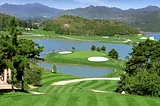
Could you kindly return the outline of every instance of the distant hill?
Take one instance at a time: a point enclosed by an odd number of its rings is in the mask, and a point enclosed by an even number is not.
[[[138,30],[121,23],[122,22],[117,22],[105,20],[99,19],[90,19],[84,18],[77,16],[71,16],[65,15],[58,18],[45,22],[42,26],[44,30],[51,31],[56,31],[54,32],[58,34],[69,35],[86,36],[107,36],[124,35],[139,34],[139,32]]]
[[[24,17],[28,18],[29,16],[29,18],[38,17],[44,17],[48,18],[52,17],[56,17],[58,13],[62,11],[63,10],[53,8],[37,3],[36,3],[21,5],[6,4],[8,3],[1,5],[0,8],[0,13],[4,13],[10,15],[15,16],[19,18],[23,18]]]
[[[139,28],[139,30],[145,31],[160,32],[160,8],[156,6],[149,6],[144,8],[138,9],[132,9],[124,10],[114,7],[111,8],[103,6],[91,6],[84,8],[80,8],[67,10],[63,10],[49,7],[38,3],[31,3],[29,4],[22,5],[18,5],[6,4],[0,5],[0,13],[4,13],[10,15],[18,17],[16,18],[27,19],[32,19],[36,17],[40,17],[38,18],[43,21],[43,20],[60,17],[62,15],[69,15],[78,16],[91,19],[98,19],[113,20],[120,21],[133,27]]]
[[[91,6],[84,8],[80,8],[74,9],[63,11],[59,13],[59,17],[61,15],[68,15],[79,16],[92,19],[102,19],[113,20],[117,20],[132,26],[135,27],[139,28],[140,30],[147,31],[151,31],[155,32],[160,31],[160,8],[156,6],[149,6],[144,8],[138,9],[134,9],[122,10],[118,8],[112,7],[114,8],[111,8],[103,6]]]

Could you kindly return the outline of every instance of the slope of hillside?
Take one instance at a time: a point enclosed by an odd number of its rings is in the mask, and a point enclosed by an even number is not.
[[[95,19],[102,19],[117,20],[125,23],[130,25],[131,26],[139,28],[140,30],[147,31],[151,31],[155,32],[160,31],[160,27],[159,29],[160,23],[160,8],[156,6],[149,6],[144,8],[138,9],[136,9],[122,10],[118,8],[110,8],[103,6],[91,6],[84,8],[80,8],[68,10],[60,12],[59,15],[66,15],[81,16],[86,18]]]
[[[88,36],[106,36],[123,35],[138,34],[139,32],[138,30],[130,27],[119,22],[110,21],[106,20],[96,19],[89,19],[78,17],[73,16],[69,16],[65,15],[66,16],[62,16],[56,19],[51,20],[46,22],[42,25],[44,30],[51,31],[56,31],[54,32],[58,34],[71,35]]]

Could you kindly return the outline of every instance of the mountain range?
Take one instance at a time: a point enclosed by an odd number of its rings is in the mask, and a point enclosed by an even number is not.
[[[144,31],[151,31],[155,32],[160,31],[160,8],[156,6],[149,6],[144,8],[138,9],[132,9],[124,10],[114,7],[96,6],[91,6],[84,8],[80,8],[65,10],[53,8],[37,3],[33,3],[31,4],[20,5],[6,4],[0,5],[0,13],[4,13],[10,15],[15,16],[19,18],[29,18],[38,17],[53,18],[58,17],[62,15],[68,15],[79,16],[92,19],[103,19],[120,21],[128,24],[134,27],[136,27]]]
[[[36,3],[32,3],[21,5],[6,4],[8,3],[1,5],[0,6],[0,13],[4,13],[9,15],[18,17],[19,18],[26,18],[41,17],[47,17],[45,18],[55,17],[59,14],[58,13],[62,11],[62,10],[49,7],[42,4]]]

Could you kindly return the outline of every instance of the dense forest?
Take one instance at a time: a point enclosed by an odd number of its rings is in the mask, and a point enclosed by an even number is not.
[[[124,35],[139,34],[139,32],[138,30],[121,23],[121,22],[112,21],[100,19],[88,19],[77,16],[71,16],[66,15],[59,17],[59,18],[47,21],[42,24],[43,29],[47,31],[55,31],[55,33],[59,34],[70,35],[87,36],[109,36],[120,35]]]

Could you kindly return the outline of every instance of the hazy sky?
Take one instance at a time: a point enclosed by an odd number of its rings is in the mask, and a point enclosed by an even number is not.
[[[114,7],[118,7],[122,9],[135,8],[140,8],[145,7],[149,5],[160,6],[160,0],[0,0],[0,4],[8,3],[11,4],[20,4],[33,3],[38,2],[36,3],[41,3],[48,6],[61,9],[71,9],[81,7],[85,7],[91,5],[103,6]]]

